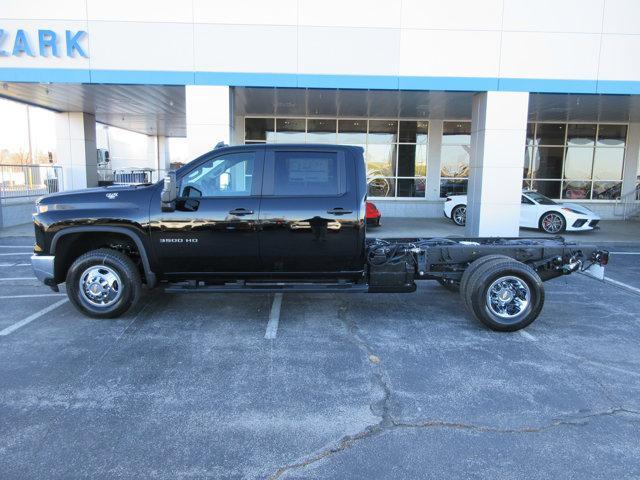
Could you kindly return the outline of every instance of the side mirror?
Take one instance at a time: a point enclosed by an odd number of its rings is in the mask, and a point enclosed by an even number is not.
[[[169,172],[164,178],[164,183],[163,188],[161,194],[161,208],[163,212],[170,212],[175,211],[176,207],[175,202],[177,198],[177,184],[175,172]]]

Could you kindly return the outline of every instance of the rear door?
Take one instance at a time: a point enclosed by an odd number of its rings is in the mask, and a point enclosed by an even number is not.
[[[349,272],[362,270],[362,261],[358,247],[359,235],[363,227],[359,221],[359,207],[356,190],[356,176],[354,160],[347,150],[324,147],[283,147],[268,148],[266,152],[263,191],[259,221],[260,227],[259,242],[263,271],[281,273],[334,274],[338,271]]]

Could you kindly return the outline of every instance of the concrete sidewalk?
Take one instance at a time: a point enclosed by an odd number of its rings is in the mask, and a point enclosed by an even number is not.
[[[368,229],[367,235],[371,237],[429,237],[452,236],[464,236],[464,228],[456,226],[452,221],[444,218],[433,219],[382,217],[381,226]],[[600,229],[583,232],[566,232],[562,234],[567,240],[594,243],[601,245],[611,244],[621,246],[627,245],[632,246],[640,245],[640,222],[634,221],[625,221],[613,220],[613,221],[600,221]],[[554,237],[540,231],[532,229],[520,229],[520,237]]]

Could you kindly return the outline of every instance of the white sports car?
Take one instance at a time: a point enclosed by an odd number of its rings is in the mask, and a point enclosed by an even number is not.
[[[535,191],[523,191],[522,196],[522,202],[520,218],[520,227],[538,228],[548,233],[557,234],[566,231],[579,231],[592,230],[600,222],[600,217],[588,208],[577,204],[569,203],[558,203]],[[447,197],[444,206],[444,215],[458,225],[463,226],[466,222],[467,195],[458,195]]]

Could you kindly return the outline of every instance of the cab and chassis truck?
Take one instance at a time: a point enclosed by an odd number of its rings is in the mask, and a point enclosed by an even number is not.
[[[544,282],[579,270],[602,278],[609,253],[593,245],[569,242],[561,238],[396,238],[374,239],[366,238],[366,168],[361,147],[330,145],[258,144],[217,148],[173,172],[155,184],[103,187],[48,195],[38,200],[34,217],[36,242],[31,260],[36,277],[57,292],[63,282],[71,302],[81,313],[94,318],[116,318],[134,306],[141,296],[143,284],[149,289],[161,286],[169,293],[279,292],[331,292],[408,293],[416,291],[416,281],[435,280],[449,290],[459,291],[463,303],[473,316],[492,330],[513,331],[526,327],[538,317],[544,304]]]

